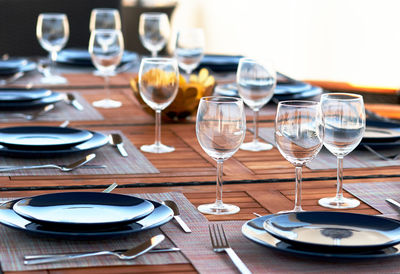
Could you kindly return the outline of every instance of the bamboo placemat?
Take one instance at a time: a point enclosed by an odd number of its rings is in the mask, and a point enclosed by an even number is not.
[[[0,176],[46,176],[69,175],[94,175],[115,174],[119,175],[124,174],[155,173],[160,173],[143,154],[132,144],[130,140],[123,135],[120,131],[102,131],[103,134],[118,133],[123,137],[124,145],[129,157],[122,157],[116,147],[112,146],[108,144],[94,151],[97,157],[88,163],[91,165],[105,165],[105,168],[88,168],[82,167],[69,172],[63,172],[57,169],[40,169],[24,170],[0,172]],[[40,158],[36,159],[26,159],[6,157],[0,157],[0,166],[17,165],[17,166],[49,164],[53,163],[61,165],[66,165],[74,162],[80,159],[87,154],[73,155],[51,159]]]

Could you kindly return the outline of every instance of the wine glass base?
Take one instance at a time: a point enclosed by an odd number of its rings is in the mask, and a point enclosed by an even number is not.
[[[206,204],[198,206],[198,210],[202,213],[206,214],[219,215],[226,215],[238,213],[240,210],[241,209],[237,206],[229,204],[218,204],[215,203],[211,204]]]
[[[92,103],[93,106],[99,108],[119,108],[122,104],[121,102],[110,99],[104,99],[102,100],[96,101]]]
[[[253,142],[255,141],[251,142],[243,143],[240,147],[241,150],[252,151],[265,151],[270,150],[274,147],[271,144],[262,142]]]
[[[330,198],[323,198],[318,201],[319,205],[324,206],[322,207],[337,209],[347,209],[354,208],[360,205],[360,201],[356,199],[347,198],[337,199],[336,197],[332,197]]]
[[[302,212],[306,211],[304,210],[300,207],[295,207],[294,209],[290,210],[286,210],[277,212],[277,214],[291,213],[296,212]]]
[[[162,144],[154,144],[150,145],[142,145],[140,148],[142,151],[152,153],[167,153],[172,152],[176,149],[175,148],[171,146],[167,146]]]
[[[68,83],[67,79],[59,75],[49,75],[40,79],[40,82],[46,84],[66,84]]]

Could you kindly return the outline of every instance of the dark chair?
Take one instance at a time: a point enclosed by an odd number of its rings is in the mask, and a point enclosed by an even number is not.
[[[38,14],[45,12],[57,12],[67,14],[70,27],[70,36],[66,47],[87,47],[89,39],[89,22],[91,10],[95,8],[113,8],[120,9],[120,4],[121,0],[0,0],[0,56],[7,53],[11,56],[32,56],[45,55],[48,53],[41,48],[36,37],[36,25]]]
[[[176,4],[172,4],[174,5],[159,7],[149,7],[137,5],[138,6],[125,6],[121,8],[122,26],[123,32],[124,34],[125,48],[143,55],[148,55],[151,53],[142,46],[139,36],[138,30],[140,14],[147,12],[161,12],[166,13],[170,21],[172,14],[176,7]],[[166,54],[166,50],[165,48],[158,54]]]

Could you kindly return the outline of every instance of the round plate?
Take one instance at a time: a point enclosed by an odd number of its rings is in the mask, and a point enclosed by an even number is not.
[[[395,140],[400,139],[400,131],[391,129],[390,128],[372,127],[366,127],[366,129],[363,136],[364,142],[380,142],[391,141]]]
[[[0,129],[0,144],[4,145],[11,148],[24,149],[45,149],[64,148],[84,142],[93,137],[93,135],[90,131],[70,128],[43,126],[34,126],[32,127],[9,127]]]
[[[29,89],[7,88],[0,88],[0,101],[3,102],[14,102],[27,101],[31,101],[43,98],[51,95],[53,91],[46,89]]]
[[[0,223],[14,229],[33,234],[37,236],[42,236],[46,238],[61,238],[69,240],[86,240],[101,239],[126,236],[135,233],[161,226],[169,221],[173,218],[173,211],[168,207],[162,204],[153,201],[149,201],[154,205],[154,210],[144,218],[125,225],[108,229],[95,229],[91,228],[87,230],[80,229],[78,230],[67,227],[48,227],[44,225],[32,222],[20,216],[12,209],[14,204],[19,200],[10,201],[0,205]]]
[[[67,148],[59,149],[38,150],[26,149],[21,149],[11,148],[4,146],[0,145],[0,155],[3,155],[11,157],[34,158],[42,157],[45,158],[50,158],[68,155],[71,154],[79,154],[86,153],[99,148],[109,143],[109,137],[103,134],[98,132],[94,132],[90,131],[93,135],[93,137],[86,141],[76,145]]]
[[[346,253],[338,252],[334,252],[318,249],[319,248],[308,249],[282,241],[274,237],[266,231],[263,226],[265,221],[274,216],[275,215],[266,215],[246,222],[242,227],[242,234],[250,240],[259,244],[275,250],[295,255],[309,256],[316,257],[338,259],[367,259],[389,257],[400,255],[400,244],[381,249],[362,252],[344,252]]]
[[[264,229],[276,238],[294,245],[300,245],[309,248],[315,248],[331,250],[355,251],[366,250],[380,249],[400,243],[400,222],[375,216],[341,212],[317,212],[308,211],[304,212],[294,212],[275,215],[264,222]]]
[[[37,108],[46,106],[47,105],[54,104],[65,99],[65,94],[56,92],[51,92],[50,96],[43,97],[36,100],[26,101],[0,101],[0,109],[3,110],[20,110]]]
[[[30,220],[47,225],[88,226],[114,226],[128,223],[145,216],[151,213],[154,208],[153,204],[145,200],[131,196],[119,194],[96,192],[64,192],[60,193],[46,194],[22,199],[14,204],[13,209],[16,213]]]

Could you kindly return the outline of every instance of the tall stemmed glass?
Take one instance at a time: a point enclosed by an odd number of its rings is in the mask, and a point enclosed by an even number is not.
[[[198,209],[201,213],[218,215],[233,214],[239,212],[240,208],[236,205],[224,204],[222,200],[223,174],[223,162],[234,154],[238,150],[244,139],[246,130],[246,121],[243,102],[241,98],[221,97],[202,97],[199,104],[196,122],[196,130],[197,138],[203,150],[217,162],[216,195],[216,202],[212,204],[199,205]]]
[[[270,101],[273,96],[276,85],[276,72],[273,67],[272,63],[267,61],[263,62],[248,58],[241,58],[237,70],[237,79],[238,91],[240,96],[246,104],[248,106],[253,110],[253,139],[251,142],[243,143],[239,149],[250,151],[263,151],[272,149],[272,144],[258,141],[258,115],[261,108]]]
[[[119,12],[117,9],[105,8],[98,8],[92,10],[90,18],[90,23],[89,27],[90,31],[92,31],[96,29],[112,29],[121,30],[121,21]]]
[[[167,146],[161,143],[161,111],[171,104],[178,92],[179,80],[179,72],[177,63],[175,59],[167,58],[143,58],[139,70],[139,86],[140,94],[145,103],[153,109],[156,113],[155,140],[154,144],[141,146],[142,151],[153,153],[166,153],[174,151],[175,147]]]
[[[278,105],[275,123],[275,141],[280,152],[284,157],[287,160],[295,166],[295,178],[296,182],[295,189],[295,204],[294,209],[284,212],[296,212],[303,211],[301,204],[302,178],[302,167],[316,156],[320,150],[323,144],[324,131],[322,119],[322,115],[319,102],[307,101],[281,101]]]
[[[185,71],[188,76],[199,64],[203,56],[204,48],[205,44],[204,33],[202,29],[198,28],[192,28],[190,29],[182,30],[178,32],[176,42],[175,55],[178,61],[179,67]]]
[[[343,93],[329,93],[321,95],[321,105],[323,113],[323,117],[325,128],[325,134],[324,145],[329,151],[337,157],[337,192],[335,197],[327,198],[323,198],[319,200],[319,204],[324,207],[339,209],[344,209],[357,207],[360,203],[357,199],[343,198],[343,158],[357,147],[363,136],[365,129],[365,110],[362,95]]]
[[[112,30],[98,29],[91,32],[89,43],[89,52],[91,56],[92,61],[94,65],[97,69],[101,73],[105,80],[105,87],[107,94],[107,98],[102,100],[93,102],[93,106],[101,108],[117,108],[121,106],[121,102],[109,99],[109,76],[113,75],[114,71],[119,64],[121,60],[124,50],[124,43],[122,34],[120,30]]]
[[[41,78],[41,82],[49,84],[62,84],[67,83],[67,80],[63,77],[54,73],[54,63],[57,58],[57,54],[66,44],[68,40],[69,36],[69,26],[68,19],[66,14],[56,13],[41,13],[38,17],[36,28],[36,35],[40,44],[45,50],[49,52],[49,58],[51,62],[50,70],[45,77]],[[50,71],[53,70],[53,73]]]
[[[166,44],[170,34],[170,27],[168,18],[167,14],[163,13],[149,12],[151,13],[141,13],[139,20],[139,33],[142,44],[145,48],[151,52],[152,57],[156,57],[158,52],[163,49]]]

